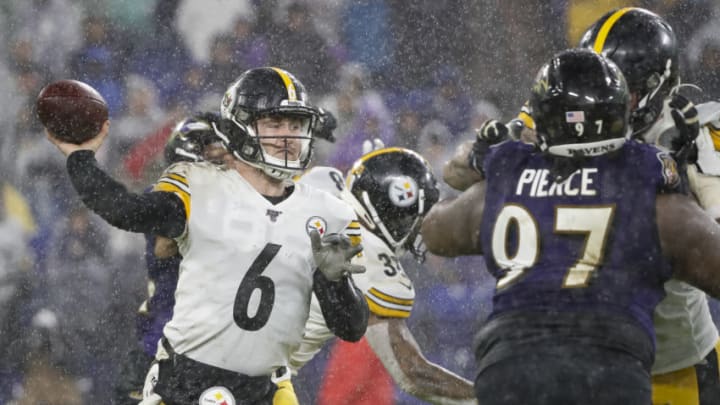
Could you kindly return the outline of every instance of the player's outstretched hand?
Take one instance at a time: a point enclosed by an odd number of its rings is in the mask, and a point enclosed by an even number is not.
[[[356,255],[361,252],[363,248],[360,244],[353,246],[348,236],[334,233],[325,235],[321,237],[318,231],[314,230],[310,232],[311,244],[315,261],[318,268],[325,276],[329,281],[337,281],[347,274],[364,273],[366,270],[364,266],[350,263],[350,260]]]
[[[484,122],[479,129],[476,130],[476,138],[468,157],[468,165],[478,173],[484,175],[482,167],[484,159],[490,146],[504,141],[509,139],[510,131],[507,125],[497,120],[491,119]]]
[[[685,160],[693,149],[695,140],[699,133],[699,122],[697,110],[692,102],[682,95],[674,94],[669,104],[674,122],[679,136],[673,139],[670,147],[674,157],[678,160]]]
[[[80,144],[76,144],[62,141],[56,137],[46,128],[45,130],[48,140],[52,143],[66,156],[78,150],[91,150],[95,153],[103,143],[109,132],[110,122],[108,119],[103,125],[99,133],[94,137]]]
[[[384,142],[379,138],[373,138],[372,140],[368,139],[363,142],[362,147],[362,155],[365,155],[371,152],[381,149],[385,148]]]

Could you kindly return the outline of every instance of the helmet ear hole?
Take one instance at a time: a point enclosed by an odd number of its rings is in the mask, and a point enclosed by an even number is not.
[[[656,87],[660,85],[660,74],[656,72],[654,72],[647,78],[646,83],[646,88],[649,89],[655,89]]]
[[[248,157],[249,158],[255,158],[259,151],[259,145],[255,142],[252,141],[248,139],[244,143],[241,150],[241,154]]]

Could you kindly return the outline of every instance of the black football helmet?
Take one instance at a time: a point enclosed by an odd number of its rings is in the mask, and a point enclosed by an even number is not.
[[[178,122],[171,133],[164,150],[164,157],[166,164],[170,164],[182,161],[204,161],[203,152],[207,146],[222,141],[216,135],[214,130],[211,124],[219,122],[219,115],[208,113],[204,113],[188,117]]]
[[[613,62],[599,54],[586,49],[573,49],[558,53],[540,69],[532,89],[529,104],[535,124],[540,149],[550,155],[569,158],[578,158],[601,155],[619,149],[625,142],[628,134],[629,94],[628,88],[621,72]]]
[[[346,178],[347,190],[343,197],[352,205],[365,227],[383,240],[395,251],[399,253],[404,250],[409,250],[419,258],[424,255],[419,238],[419,232],[422,220],[429,210],[439,200],[439,192],[436,179],[428,162],[419,154],[408,149],[397,147],[391,147],[373,151],[363,156],[354,163]]]
[[[317,108],[310,105],[304,85],[290,73],[282,69],[273,67],[263,67],[247,70],[226,91],[221,104],[221,124],[216,127],[225,147],[237,158],[264,171],[267,175],[279,179],[288,179],[305,169],[311,160],[313,133],[319,119],[319,112]],[[300,118],[303,124],[303,136],[281,136],[286,139],[301,138],[301,152],[299,158],[292,160],[287,156],[282,160],[266,153],[262,147],[261,140],[257,130],[256,121],[261,118],[276,115],[287,115]]]
[[[680,82],[678,42],[671,26],[659,16],[645,9],[633,7],[626,7],[609,12],[603,16],[588,29],[581,39],[579,46],[591,49],[613,60],[624,74],[630,90],[637,98],[637,105],[632,112],[631,121],[634,134],[640,134],[650,127],[658,119],[663,107],[663,101]]]

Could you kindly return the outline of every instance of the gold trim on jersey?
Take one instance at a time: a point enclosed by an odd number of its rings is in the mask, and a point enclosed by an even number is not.
[[[188,183],[186,177],[176,173],[169,173],[165,176],[163,176],[177,181],[184,185],[186,187],[188,187]]]
[[[412,306],[414,301],[413,299],[408,299],[398,298],[382,292],[373,287],[369,289],[368,293],[373,295],[382,300],[395,304],[405,306]]]
[[[708,126],[709,133],[713,144],[716,151],[720,151],[720,129],[712,127],[713,126]]]
[[[377,315],[386,317],[403,318],[409,317],[411,312],[414,301],[413,299],[404,299],[392,296],[382,292],[373,287],[368,290],[366,294],[366,300],[368,303],[370,311]]]
[[[672,372],[653,376],[652,379],[652,404],[672,404],[695,405],[700,405],[697,374],[694,365],[686,368]]]
[[[166,177],[162,177],[156,184],[153,189],[153,191],[170,192],[174,193],[182,200],[185,210],[187,219],[190,215],[190,194],[188,189],[186,185],[182,186],[180,182],[170,179]]]
[[[356,220],[354,220],[345,228],[345,233],[349,238],[351,242],[352,246],[356,246],[362,242],[360,223]]]
[[[366,300],[368,304],[369,310],[374,314],[382,317],[397,318],[408,318],[410,315],[410,311],[401,310],[397,309],[389,308],[375,302],[368,296],[366,296]]]
[[[601,54],[604,47],[604,44],[610,31],[617,21],[626,13],[636,8],[634,7],[626,7],[620,9],[615,12],[604,22],[597,35],[595,42],[593,46],[594,51]]]

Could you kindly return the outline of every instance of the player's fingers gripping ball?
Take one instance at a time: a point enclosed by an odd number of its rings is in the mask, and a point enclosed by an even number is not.
[[[354,256],[361,252],[363,248],[361,244],[353,246],[349,237],[335,233],[326,235],[321,237],[318,231],[313,230],[310,234],[312,250],[315,261],[318,268],[330,281],[337,281],[344,275],[348,273],[361,273],[365,272],[364,266],[353,264],[349,262]]]

